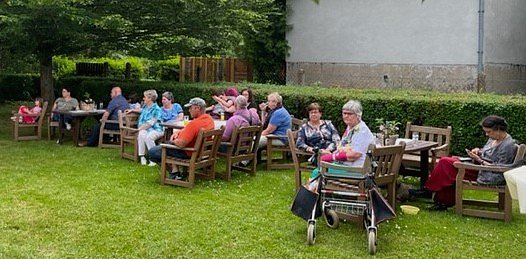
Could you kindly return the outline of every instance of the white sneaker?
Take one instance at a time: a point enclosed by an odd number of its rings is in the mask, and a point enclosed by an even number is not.
[[[68,131],[71,130],[72,127],[70,123],[65,123],[66,127],[66,128]]]
[[[141,156],[140,159],[141,166],[142,165],[146,165],[147,163],[147,161],[145,157]]]
[[[148,166],[152,167],[157,165],[155,162],[151,161],[150,160]]]

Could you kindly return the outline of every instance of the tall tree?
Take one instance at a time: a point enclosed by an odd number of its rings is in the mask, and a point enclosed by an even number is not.
[[[27,56],[34,55],[38,58],[40,64],[41,84],[41,92],[44,98],[53,100],[52,56],[59,55],[81,54],[88,55],[102,55],[116,50],[126,53],[149,57],[163,57],[176,54],[191,55],[225,55],[234,54],[250,45],[245,44],[245,36],[260,33],[260,28],[268,27],[272,18],[266,13],[273,13],[272,0],[156,0],[148,1],[136,0],[118,1],[96,0],[8,0],[0,2],[0,39],[4,47],[0,47],[0,55],[8,49],[17,50],[12,52]],[[270,6],[272,11],[264,10]]]

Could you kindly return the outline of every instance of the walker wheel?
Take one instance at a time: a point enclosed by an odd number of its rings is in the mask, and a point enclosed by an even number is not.
[[[308,223],[307,234],[307,241],[309,245],[314,245],[316,236],[316,229],[315,222],[310,222]]]
[[[376,237],[376,233],[373,228],[368,231],[368,251],[370,255],[374,255],[376,254],[377,242]]]
[[[325,220],[326,223],[329,228],[336,229],[339,227],[339,218],[337,214],[334,210],[327,209],[324,214]]]

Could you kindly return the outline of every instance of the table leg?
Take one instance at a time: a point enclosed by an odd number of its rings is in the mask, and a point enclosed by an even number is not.
[[[428,178],[429,172],[429,151],[427,150],[421,150],[420,153],[420,188],[423,189]]]
[[[57,144],[62,144],[63,140],[64,133],[65,127],[65,119],[63,114],[59,114],[59,131],[58,129],[59,134]]]
[[[73,142],[74,146],[78,146],[79,143],[81,139],[81,127],[83,120],[87,117],[81,116],[75,116],[73,117],[72,128],[73,132],[72,133]]]

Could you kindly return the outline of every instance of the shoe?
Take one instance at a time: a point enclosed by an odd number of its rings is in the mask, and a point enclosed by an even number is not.
[[[65,123],[66,127],[66,128],[68,131],[71,130],[72,127],[70,123]]]
[[[170,172],[168,178],[174,180],[182,180],[183,178],[180,172]]]
[[[60,139],[57,139],[56,144],[60,144]]]
[[[427,208],[427,210],[432,211],[447,211],[448,207],[448,206],[438,203],[434,203],[433,205]]]
[[[155,162],[151,161],[149,161],[148,166],[152,167],[157,165]]]
[[[141,155],[140,160],[141,165],[147,165],[147,161],[145,157],[143,155],[142,157]]]
[[[432,193],[425,189],[409,189],[409,193],[410,199],[415,198],[430,198],[432,197]]]
[[[245,161],[241,161],[240,164],[241,166],[246,167],[250,164],[251,160],[243,160]]]

